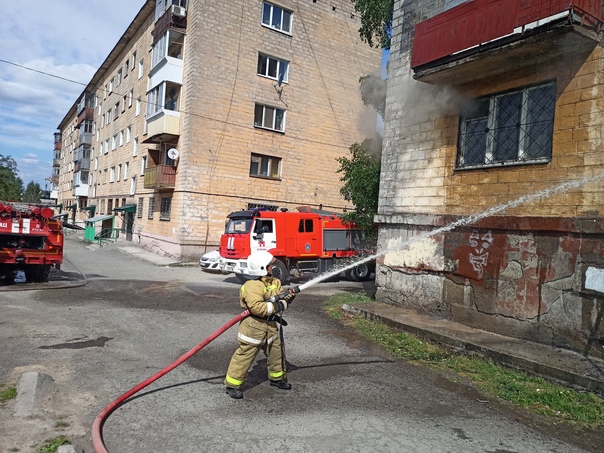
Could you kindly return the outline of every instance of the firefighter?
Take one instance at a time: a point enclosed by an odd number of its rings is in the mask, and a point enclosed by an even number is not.
[[[282,341],[276,320],[284,324],[279,315],[289,307],[295,296],[295,292],[293,288],[285,294],[279,279],[272,277],[271,272],[275,259],[268,251],[258,251],[251,254],[247,259],[249,274],[258,278],[246,281],[240,289],[240,305],[250,311],[250,315],[241,321],[238,333],[239,348],[235,351],[230,362],[225,380],[226,392],[231,398],[238,399],[243,398],[242,389],[246,375],[260,350],[262,350],[267,358],[269,380],[271,385],[283,390],[289,390],[293,387],[287,380],[285,362],[282,347]]]

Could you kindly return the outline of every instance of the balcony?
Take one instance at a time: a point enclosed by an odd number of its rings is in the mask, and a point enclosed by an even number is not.
[[[91,145],[92,143],[92,133],[88,132],[84,133],[80,133],[76,145],[76,147],[80,147],[82,145]]]
[[[59,158],[53,158],[52,166],[55,167],[60,167],[61,165],[61,159]]]
[[[53,174],[48,178],[51,183],[52,184],[56,186],[59,184],[59,175],[57,174]]]
[[[74,165],[74,172],[85,171],[89,171],[90,169],[90,158],[82,158],[82,159],[75,162]]]
[[[74,186],[72,190],[72,196],[81,197],[88,197],[88,192],[89,186],[86,184],[80,184],[80,185],[76,187]]]
[[[77,122],[78,127],[83,121],[88,120],[92,121],[94,117],[94,109],[89,107],[86,107],[81,110],[78,115]]]
[[[145,169],[144,180],[144,188],[147,189],[174,188],[175,184],[176,174],[175,167],[164,165],[157,165]]]
[[[142,143],[153,143],[174,142],[176,138],[180,135],[180,113],[175,111],[163,109],[147,119],[148,127],[148,138]]]
[[[500,75],[515,69],[547,63],[559,58],[593,50],[598,42],[598,33],[602,24],[602,2],[594,0],[547,1],[543,0],[473,0],[459,5],[416,25],[411,60],[415,79],[430,83],[466,83],[481,77]]]
[[[154,42],[170,28],[173,28],[182,31],[186,30],[187,24],[186,11],[182,14],[184,8],[177,8],[177,9],[170,7],[165,12],[156,22],[152,33]]]

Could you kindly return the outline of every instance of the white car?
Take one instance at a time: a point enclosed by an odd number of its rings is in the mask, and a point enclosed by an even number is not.
[[[230,272],[222,271],[220,265],[220,255],[218,250],[214,250],[206,253],[200,258],[199,263],[201,270],[206,271],[217,272],[221,272],[227,274]]]

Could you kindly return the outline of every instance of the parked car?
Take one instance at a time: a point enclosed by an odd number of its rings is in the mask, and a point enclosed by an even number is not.
[[[206,253],[200,258],[199,263],[200,268],[204,271],[217,272],[221,272],[224,274],[228,274],[229,272],[222,271],[220,268],[220,255],[218,250],[214,250]]]

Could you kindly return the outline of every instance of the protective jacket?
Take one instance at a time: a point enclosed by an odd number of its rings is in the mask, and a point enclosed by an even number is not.
[[[267,301],[270,297],[281,294],[283,290],[279,279],[269,276],[264,276],[254,280],[249,280],[240,288],[240,306],[250,311],[252,315],[242,320],[239,326],[238,339],[240,345],[233,355],[227,373],[225,384],[229,387],[240,388],[244,385],[245,376],[261,349],[267,357],[269,379],[276,381],[285,379],[286,373],[282,359],[281,343],[276,322],[266,319],[270,316],[275,314],[275,304]]]

